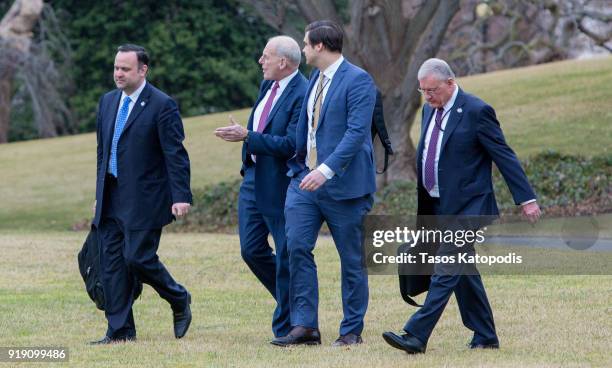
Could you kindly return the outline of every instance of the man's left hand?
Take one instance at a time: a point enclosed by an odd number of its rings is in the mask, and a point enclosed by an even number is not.
[[[541,215],[541,211],[537,202],[533,202],[522,205],[522,211],[523,215],[529,222],[533,224],[533,223],[537,222]]]
[[[172,213],[176,218],[180,218],[186,216],[188,213],[190,208],[190,204],[188,203],[174,203],[172,206]]]
[[[244,141],[248,134],[248,130],[243,127],[237,123],[230,114],[230,125],[224,127],[220,127],[215,130],[215,135],[220,138],[230,142],[235,142]]]
[[[325,183],[327,179],[317,168],[303,178],[300,184],[299,188],[303,190],[310,191],[314,191],[321,187]]]

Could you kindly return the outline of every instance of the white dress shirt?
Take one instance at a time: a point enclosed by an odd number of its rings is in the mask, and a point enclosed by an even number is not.
[[[439,192],[438,167],[441,145],[446,125],[450,115],[458,113],[455,111],[451,111],[452,107],[454,104],[460,88],[456,85],[452,96],[443,107],[444,108],[443,117],[441,124],[441,129],[438,136],[438,141],[435,156],[434,166],[435,184],[433,188],[428,192],[431,197],[439,198],[440,196]],[[422,181],[425,182],[425,164],[427,157],[428,149],[435,121],[436,112],[434,108],[434,112],[428,125],[423,148],[422,161]]]
[[[312,132],[312,125],[314,101],[317,87],[318,79],[311,91],[307,103],[308,126],[307,145],[307,157],[310,155],[311,137],[314,137],[315,141],[313,145],[316,147],[316,130]],[[323,81],[324,85],[321,95],[321,109],[324,103],[327,92],[335,74],[340,65],[344,61],[344,57],[340,55],[339,59],[325,69],[322,73],[326,79]],[[327,179],[331,179],[335,173],[328,166],[322,163],[317,168]],[[322,118],[321,113],[318,117]],[[308,162],[308,157],[305,161]]]
[[[144,80],[140,87],[134,91],[131,95],[128,96],[124,91],[122,92],[120,101],[119,108],[116,115],[115,121],[116,121],[121,107],[125,98],[130,96],[130,102],[128,108],[128,118],[135,104],[144,88],[146,84],[146,80]]]

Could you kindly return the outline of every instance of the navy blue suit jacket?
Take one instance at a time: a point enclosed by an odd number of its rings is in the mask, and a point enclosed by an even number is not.
[[[307,86],[307,80],[299,71],[290,81],[270,112],[263,133],[253,132],[253,121],[255,109],[265,96],[267,92],[275,81],[267,80],[262,81],[257,100],[251,112],[248,123],[248,142],[243,143],[242,152],[242,160],[243,166],[241,171],[242,175],[245,168],[254,165],[250,154],[256,155],[255,176],[255,192],[257,209],[265,216],[279,216],[283,214],[285,200],[287,189],[290,179],[286,174],[287,170],[286,163],[295,151],[295,135],[296,127]]]
[[[496,164],[503,176],[517,205],[525,201],[536,198],[518,159],[513,151],[507,144],[493,108],[480,99],[464,92],[460,89],[449,116],[442,139],[438,169],[438,175],[440,195],[440,215],[490,215],[495,216],[499,213],[493,190],[492,177],[492,161]],[[422,184],[422,163],[424,140],[435,109],[427,105],[423,107],[421,133],[417,150],[418,196],[418,214],[433,214],[426,210],[427,205],[424,200],[428,195]]]
[[[323,185],[334,200],[341,200],[358,198],[376,191],[375,170],[371,134],[371,125],[376,96],[376,88],[370,75],[362,69],[344,60],[335,73],[324,100],[316,133],[318,163],[324,163],[336,174]],[[314,69],[311,75],[308,89],[304,99],[296,134],[296,154],[288,162],[290,176],[295,176],[307,169],[306,165],[308,124],[307,103],[310,92],[317,82],[320,70]]]
[[[117,214],[129,230],[158,229],[171,222],[173,218],[171,210],[172,204],[181,202],[192,203],[192,196],[190,186],[190,166],[188,154],[182,143],[185,137],[182,122],[177,105],[171,98],[147,82],[131,112],[119,140],[117,148],[118,187],[121,204]],[[120,104],[121,91],[117,89],[107,93],[100,100],[97,116],[97,154],[96,211],[93,224],[98,227],[102,212],[105,177],[108,167],[116,115]]]

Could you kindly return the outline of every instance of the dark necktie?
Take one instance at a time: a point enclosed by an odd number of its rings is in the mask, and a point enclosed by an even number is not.
[[[436,110],[435,123],[431,135],[429,142],[425,164],[424,168],[425,172],[424,183],[426,191],[431,191],[436,184],[435,173],[435,158],[438,144],[439,136],[442,120],[444,110],[445,109],[441,108]]]

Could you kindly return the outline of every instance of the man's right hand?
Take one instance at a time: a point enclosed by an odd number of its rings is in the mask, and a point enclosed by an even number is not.
[[[531,202],[526,204],[522,205],[522,212],[524,217],[532,224],[536,223],[539,219],[541,215],[541,211],[537,203],[538,202]]]

